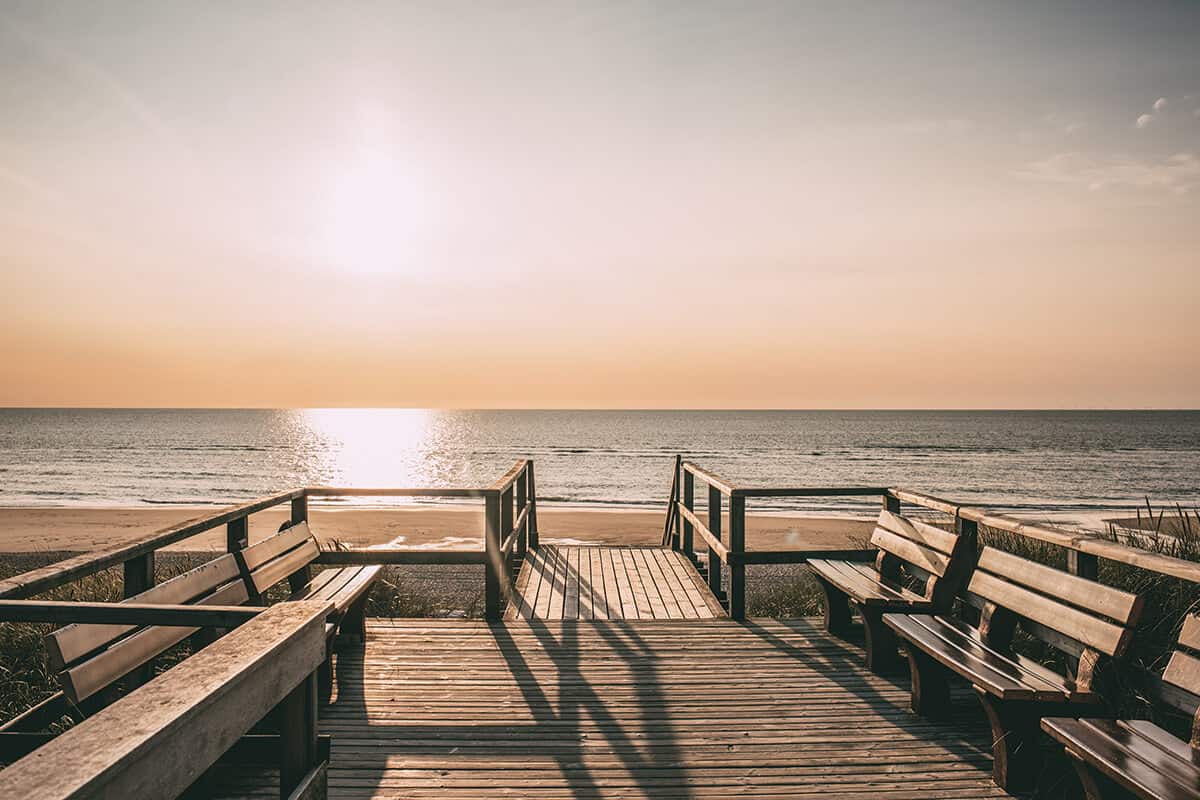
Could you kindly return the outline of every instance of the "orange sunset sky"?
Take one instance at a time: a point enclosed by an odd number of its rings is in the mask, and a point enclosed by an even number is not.
[[[10,2],[0,12],[0,405],[843,408],[1200,407],[1200,6],[1139,4],[474,3],[338,4],[66,4]]]

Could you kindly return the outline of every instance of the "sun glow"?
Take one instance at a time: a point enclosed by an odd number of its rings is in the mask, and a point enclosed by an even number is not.
[[[333,177],[328,193],[328,205],[323,233],[325,255],[340,271],[361,274],[410,275],[419,271],[423,260],[423,239],[429,224],[429,199],[416,173],[394,154],[382,149],[368,149],[360,152],[355,160],[343,166]]]

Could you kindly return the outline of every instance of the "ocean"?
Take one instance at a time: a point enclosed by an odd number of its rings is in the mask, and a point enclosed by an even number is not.
[[[535,458],[540,502],[580,507],[663,507],[667,498],[673,455],[681,452],[738,485],[898,485],[928,491],[961,503],[991,506],[1002,511],[1083,519],[1130,509],[1149,497],[1156,505],[1179,502],[1189,509],[1200,502],[1200,411],[478,411],[375,409],[215,410],[0,409],[0,506],[143,506],[160,504],[221,505],[298,485],[411,486],[487,485],[520,457]],[[751,510],[838,513],[864,509],[864,501],[752,501]]]

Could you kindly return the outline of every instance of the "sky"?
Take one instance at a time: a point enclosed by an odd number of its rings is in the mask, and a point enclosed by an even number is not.
[[[2,2],[0,6],[0,405],[553,408],[1200,408],[1200,3],[453,2],[408,3]]]

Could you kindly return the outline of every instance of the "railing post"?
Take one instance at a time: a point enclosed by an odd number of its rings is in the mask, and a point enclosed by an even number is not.
[[[484,522],[485,546],[485,619],[489,622],[496,622],[500,621],[501,601],[500,577],[502,558],[500,551],[500,493],[490,489],[485,496],[485,518]]]
[[[527,475],[531,465],[527,464],[525,472],[518,478],[515,484],[516,515],[520,516],[527,506]],[[516,543],[516,556],[523,559],[526,552],[529,527],[528,517],[526,517]]]
[[[528,495],[528,500],[530,507],[528,518],[528,549],[537,550],[539,546],[537,518],[537,505],[534,466],[534,462],[530,460],[527,467]]]
[[[308,501],[307,494],[304,494],[291,500],[290,515],[290,520],[292,524],[296,524],[308,521]]]
[[[226,540],[226,551],[232,553],[245,549],[248,545],[248,516],[242,516],[227,523]]]
[[[499,537],[502,545],[511,533],[515,535],[513,530],[514,512],[514,488],[511,484],[501,495],[500,503]],[[512,550],[506,550],[501,554],[502,574],[502,597],[506,600],[510,597],[513,586],[512,567]]]
[[[721,536],[722,518],[721,508],[722,496],[720,489],[710,485],[708,489],[708,528],[715,538],[720,540]],[[708,584],[713,594],[719,597],[722,590],[722,562],[715,548],[708,547]]]
[[[690,560],[694,560],[694,528],[690,520],[684,518],[682,529],[682,551]],[[683,474],[683,506],[690,512],[694,510],[694,476],[690,471]]]
[[[318,731],[318,689],[317,674],[314,672],[301,682],[280,704],[278,713],[280,733],[280,799],[286,800],[316,766],[319,758]],[[324,797],[325,793],[319,792],[315,797]]]
[[[681,549],[682,515],[679,511],[678,505],[681,500],[681,496],[682,476],[688,473],[683,465],[681,457],[677,457],[676,462],[677,467],[676,471],[674,492],[673,500],[676,506],[673,510],[674,514],[674,525],[672,534],[671,545],[672,549],[677,551]]]
[[[900,500],[888,494],[883,494],[882,501],[883,509],[891,513],[900,513],[901,507]]]
[[[1068,549],[1067,554],[1067,566],[1070,573],[1089,580],[1098,580],[1098,568],[1099,564],[1097,556],[1072,549]]]
[[[123,594],[126,599],[152,588],[155,582],[155,554],[153,550],[145,554],[125,561],[123,567]]]
[[[729,586],[729,614],[732,619],[741,620],[745,618],[745,564],[740,560],[745,550],[745,498],[736,494],[730,494],[730,524],[728,549],[730,557],[729,570],[730,575]]]

